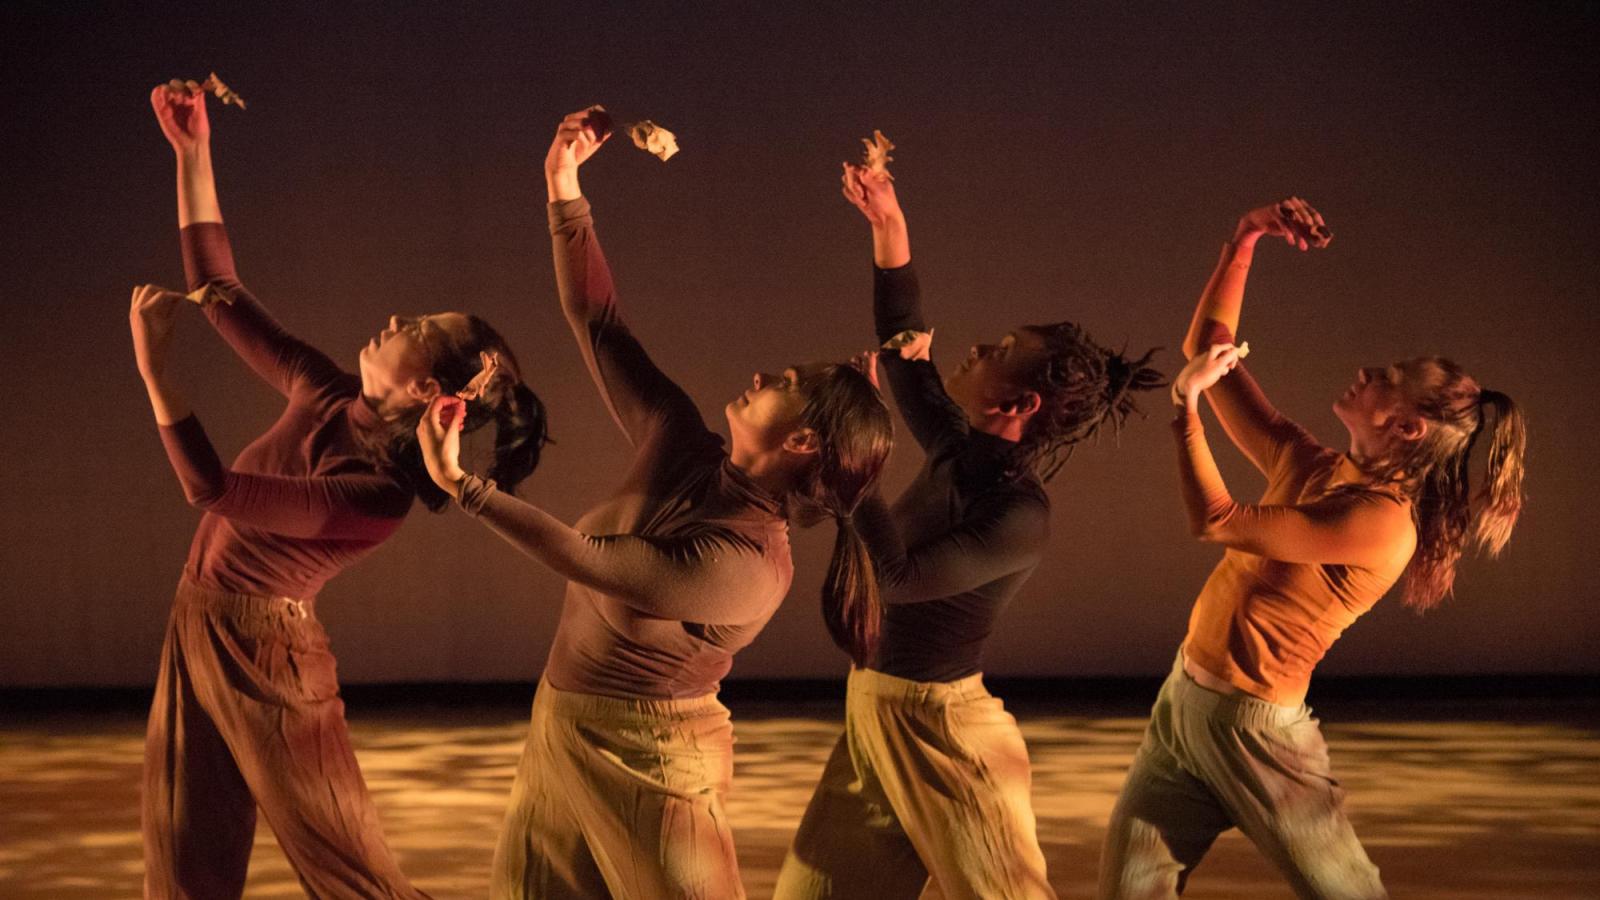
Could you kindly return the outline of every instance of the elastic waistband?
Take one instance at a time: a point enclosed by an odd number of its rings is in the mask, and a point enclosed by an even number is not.
[[[1245,727],[1280,727],[1289,725],[1309,715],[1309,709],[1304,704],[1294,707],[1278,705],[1244,693],[1224,694],[1205,687],[1198,683],[1183,668],[1184,657],[1180,649],[1163,690],[1169,692],[1173,702],[1215,720]]]
[[[269,596],[230,592],[199,585],[186,575],[180,579],[174,603],[250,616],[279,616],[291,619],[306,619],[314,616],[315,596],[304,598],[293,598],[285,596]]]
[[[990,696],[983,682],[981,672],[954,681],[944,682],[921,682],[890,675],[871,669],[853,667],[848,678],[848,692],[920,703],[937,703],[985,698]]]
[[[665,720],[680,720],[711,716],[727,716],[729,712],[714,693],[692,698],[673,699],[667,698],[626,698],[559,690],[541,677],[536,693],[535,705],[547,704],[554,713],[571,718],[596,718],[611,722],[659,722]]]

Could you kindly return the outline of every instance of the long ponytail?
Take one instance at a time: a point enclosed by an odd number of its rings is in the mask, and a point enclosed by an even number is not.
[[[1417,548],[1402,578],[1403,603],[1422,612],[1432,608],[1452,594],[1457,564],[1469,545],[1491,557],[1499,554],[1507,542],[1522,509],[1527,427],[1521,409],[1504,393],[1483,389],[1454,362],[1436,356],[1402,362],[1400,368],[1406,373],[1411,401],[1429,425],[1424,435],[1402,458],[1380,469],[1379,479],[1404,484],[1413,496],[1418,535]],[[1470,483],[1470,456],[1483,432],[1490,433],[1484,484],[1475,492]],[[1492,428],[1486,412],[1493,412]]]
[[[887,408],[868,377],[849,365],[829,365],[802,383],[808,399],[800,421],[818,433],[818,458],[798,493],[805,525],[830,516],[839,528],[820,596],[823,618],[831,638],[859,665],[867,665],[875,651],[882,627],[882,605],[870,550],[853,523],[851,514],[876,484],[893,443],[893,425]]]
[[[869,549],[849,515],[835,516],[837,531],[834,546],[821,592],[824,622],[834,643],[849,654],[857,666],[866,666],[875,652],[881,635],[883,612],[878,582]]]

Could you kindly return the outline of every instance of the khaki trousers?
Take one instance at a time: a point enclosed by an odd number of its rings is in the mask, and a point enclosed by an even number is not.
[[[1343,792],[1331,774],[1327,747],[1309,707],[1287,708],[1244,695],[1225,695],[1202,687],[1183,671],[1181,652],[1156,701],[1150,722],[1111,818],[1101,862],[1099,897],[1105,900],[1176,898],[1218,834],[1237,826],[1282,871],[1299,898],[1386,898],[1377,869],[1367,857],[1342,810]]]
[[[920,683],[858,668],[849,677],[845,731],[832,753],[778,878],[775,900],[811,898],[862,898],[892,900],[929,895],[978,900],[1055,897],[1047,881],[1030,801],[1031,773],[1026,749],[1015,720],[983,686],[981,674],[949,683]]]
[[[223,593],[197,587],[186,579],[179,586],[169,622],[147,731],[142,799],[146,897],[209,900],[242,896],[259,806],[310,898],[425,898],[407,883],[387,846],[351,746],[327,637],[307,601]]]
[[[633,700],[562,691],[541,680],[533,703],[530,731],[516,775],[508,812],[494,857],[491,897],[548,900],[560,898],[617,898],[621,900],[743,900],[732,835],[723,804],[731,782],[733,733],[728,711],[713,695],[685,700]]]

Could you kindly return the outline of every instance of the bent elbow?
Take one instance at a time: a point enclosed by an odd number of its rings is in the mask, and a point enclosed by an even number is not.
[[[219,490],[200,488],[192,488],[185,486],[185,494],[188,505],[202,511],[209,511],[218,505],[224,494]]]
[[[1226,531],[1238,506],[1231,504],[1216,507],[1199,515],[1190,515],[1189,520],[1190,535],[1197,541],[1210,544],[1221,543],[1225,540]]]

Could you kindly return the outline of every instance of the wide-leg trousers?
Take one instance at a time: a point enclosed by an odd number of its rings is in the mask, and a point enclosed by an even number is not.
[[[1151,720],[1112,815],[1101,861],[1099,896],[1103,900],[1145,900],[1176,897],[1217,836],[1231,827],[1239,827],[1283,874],[1298,897],[1361,900],[1386,897],[1376,866],[1371,863],[1343,812],[1344,793],[1331,773],[1327,747],[1309,707],[1288,708],[1245,695],[1225,695],[1200,686],[1183,669],[1181,653],[1152,708]]]
[[[308,600],[233,594],[204,589],[185,579],[177,591],[161,656],[161,665],[147,728],[142,797],[146,897],[228,900],[242,896],[259,807],[308,895],[315,898],[425,898],[407,883],[388,847],[351,746],[328,639]]]
[[[779,876],[775,900],[810,900],[814,898],[859,898],[893,900],[929,895],[958,900],[1010,900],[1054,897],[1037,837],[1030,796],[1031,771],[1026,748],[1014,718],[985,690],[980,673],[954,682],[916,682],[858,668],[849,676],[845,729],[828,762]]]
[[[497,900],[604,900],[741,900],[745,898],[724,802],[732,780],[733,731],[728,711],[714,695],[682,700],[626,699],[559,690],[541,680],[533,703],[530,728],[492,867],[491,896]]]

